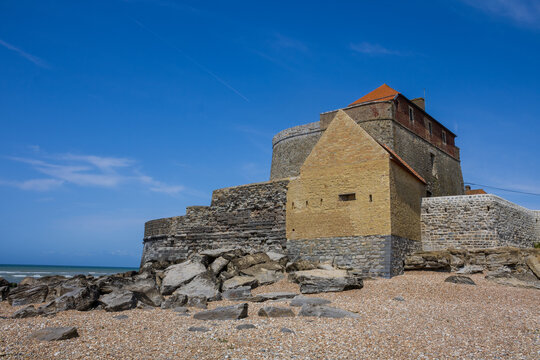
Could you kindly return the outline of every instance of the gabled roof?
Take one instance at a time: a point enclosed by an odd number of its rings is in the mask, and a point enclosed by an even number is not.
[[[398,155],[390,148],[385,144],[381,143],[379,143],[391,156],[393,160],[394,160],[400,165],[404,168],[420,181],[424,184],[427,184],[424,178],[422,177],[409,165]]]
[[[393,99],[395,95],[400,94],[399,92],[393,89],[387,85],[384,84],[367,94],[362,97],[349,105],[350,106],[366,102],[374,101],[378,101],[389,100]]]
[[[488,194],[482,189],[470,189],[472,190],[467,190],[465,191],[465,195],[477,195]]]

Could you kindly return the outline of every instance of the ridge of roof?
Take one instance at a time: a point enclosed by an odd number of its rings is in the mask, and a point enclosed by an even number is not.
[[[420,181],[424,184],[426,185],[427,183],[424,178],[417,173],[417,172],[389,147],[385,144],[383,143],[379,143],[392,157],[399,164],[403,167]]]
[[[390,100],[395,96],[400,93],[386,84],[383,84],[367,94],[347,106],[350,106],[366,102],[373,101]]]

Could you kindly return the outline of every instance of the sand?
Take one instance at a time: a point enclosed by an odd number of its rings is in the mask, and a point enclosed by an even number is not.
[[[136,309],[120,313],[109,313],[99,310],[87,312],[70,311],[59,313],[54,317],[41,317],[25,319],[0,319],[0,358],[5,359],[540,359],[540,294],[539,290],[508,287],[487,281],[481,274],[471,276],[478,286],[450,284],[443,281],[450,274],[429,272],[410,272],[392,279],[366,280],[364,289],[344,292],[313,295],[334,301],[330,305],[361,314],[359,319],[327,319],[302,317],[275,319],[257,317],[257,310],[270,303],[249,303],[249,318],[231,321],[201,321],[180,315],[174,311],[157,309],[147,310]],[[46,327],[77,326],[80,338],[54,342],[41,342],[27,337],[32,331]],[[254,293],[277,291],[298,291],[297,285],[283,281],[276,284],[255,289]],[[0,305],[0,316],[9,316],[16,310],[3,301]],[[236,325],[253,323],[255,329],[237,330]],[[232,304],[236,302],[222,301],[209,304],[209,308]],[[188,327],[207,327],[209,332],[190,332]],[[121,314],[129,318],[120,320],[113,317]],[[271,304],[278,306],[288,306],[287,302]],[[403,297],[405,301],[392,300],[398,296]],[[281,332],[284,327],[294,332]],[[296,314],[300,308],[293,308]]]

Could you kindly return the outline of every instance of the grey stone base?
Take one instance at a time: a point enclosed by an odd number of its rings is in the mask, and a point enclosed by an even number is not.
[[[369,236],[343,237],[299,240],[288,240],[286,245],[288,254],[291,259],[301,258],[313,261],[326,262],[332,262],[335,266],[356,271],[365,276],[391,277],[403,273],[405,255],[421,249],[421,242],[392,235],[373,235]]]

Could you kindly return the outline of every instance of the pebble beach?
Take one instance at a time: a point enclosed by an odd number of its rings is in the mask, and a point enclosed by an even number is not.
[[[257,315],[259,308],[269,305],[289,307],[288,301],[257,303],[249,302],[249,317],[241,320],[209,321],[197,320],[171,310],[153,309],[137,309],[116,313],[99,310],[85,312],[71,311],[61,312],[52,317],[39,317],[23,319],[7,319],[17,309],[4,302],[0,304],[0,358],[5,359],[540,359],[540,298],[538,290],[517,288],[500,285],[486,280],[482,274],[471,275],[477,286],[445,283],[448,273],[424,272],[408,272],[391,279],[365,280],[363,289],[312,295],[332,301],[331,306],[359,313],[360,318],[335,319],[307,317],[279,318],[262,318]],[[44,327],[76,326],[80,337],[68,340],[45,342],[29,338],[30,333]],[[254,289],[253,294],[277,291],[298,291],[298,285],[283,280],[275,284]],[[208,309],[240,302],[219,301],[209,303]],[[237,329],[238,325],[252,324],[255,328]],[[190,308],[191,314],[202,310]],[[297,314],[299,307],[292,310]]]

